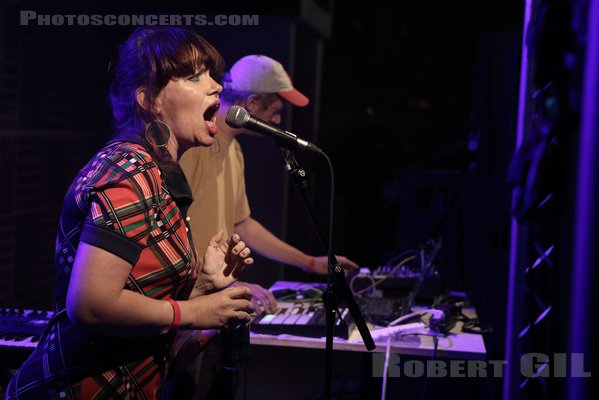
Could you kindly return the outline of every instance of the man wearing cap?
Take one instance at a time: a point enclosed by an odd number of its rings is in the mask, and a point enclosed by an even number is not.
[[[194,201],[188,212],[194,240],[198,253],[202,255],[213,232],[222,228],[227,236],[236,231],[254,251],[268,258],[312,272],[327,274],[327,256],[313,257],[279,239],[251,216],[245,186],[243,152],[235,137],[240,134],[252,132],[232,128],[224,122],[228,109],[234,105],[242,106],[251,114],[271,124],[278,125],[281,121],[281,112],[284,107],[284,100],[298,107],[307,106],[309,99],[293,87],[291,80],[282,65],[272,58],[262,55],[248,55],[237,61],[223,79],[224,90],[221,96],[221,106],[217,115],[218,133],[212,146],[192,148],[182,156],[180,163],[192,189]],[[259,303],[269,312],[276,310],[276,301],[270,292],[258,285],[241,283],[249,287],[254,295],[255,307]],[[337,256],[339,261],[346,270],[358,268],[354,262],[342,256]]]

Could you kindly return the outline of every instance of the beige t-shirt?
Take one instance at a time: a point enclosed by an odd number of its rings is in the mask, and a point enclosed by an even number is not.
[[[250,210],[245,188],[244,167],[244,157],[239,142],[234,139],[230,140],[222,135],[216,135],[214,143],[209,147],[194,147],[185,152],[179,161],[190,185],[194,200],[188,211],[194,243],[199,257],[203,258],[210,239],[219,229],[224,229],[224,236],[225,240],[231,235],[235,224],[244,220],[250,216]]]

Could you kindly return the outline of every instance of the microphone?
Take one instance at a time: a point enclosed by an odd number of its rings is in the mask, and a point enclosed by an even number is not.
[[[252,131],[267,135],[272,136],[280,142],[302,150],[308,150],[319,153],[323,153],[323,151],[314,144],[299,138],[294,134],[292,133],[273,126],[248,113],[242,106],[234,105],[229,110],[225,119],[226,123],[233,128],[245,128]]]

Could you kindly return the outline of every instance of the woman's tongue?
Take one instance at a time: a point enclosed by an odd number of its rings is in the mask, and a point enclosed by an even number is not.
[[[218,129],[216,123],[215,118],[213,118],[210,120],[205,121],[206,126],[209,132],[214,135],[218,132]]]

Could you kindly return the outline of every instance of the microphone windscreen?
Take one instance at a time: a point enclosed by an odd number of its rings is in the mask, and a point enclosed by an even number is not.
[[[229,110],[226,116],[225,122],[231,127],[236,128],[240,128],[244,127],[249,118],[249,113],[242,107],[237,105],[233,105]]]

